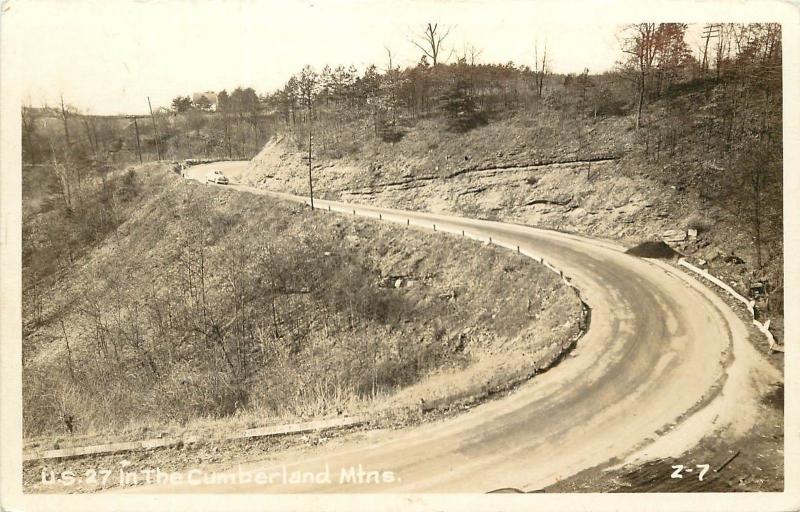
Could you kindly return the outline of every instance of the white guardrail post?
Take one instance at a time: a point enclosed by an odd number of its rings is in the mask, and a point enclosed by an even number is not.
[[[749,300],[737,292],[730,286],[720,279],[714,276],[707,271],[699,268],[687,262],[683,257],[678,260],[678,264],[705,278],[724,290],[734,298],[744,304],[751,315],[753,324],[768,340],[770,350],[784,352],[784,348],[777,345],[773,335],[769,330],[769,319],[763,324],[755,319],[755,301]]]

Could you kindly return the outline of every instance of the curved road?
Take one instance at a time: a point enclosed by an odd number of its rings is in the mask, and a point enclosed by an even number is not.
[[[515,225],[448,216],[315,200],[316,207],[357,214],[405,224],[409,218],[412,227],[465,232],[538,255],[568,275],[592,310],[591,328],[578,344],[573,357],[566,358],[556,369],[538,376],[504,398],[492,401],[452,418],[396,431],[376,431],[348,438],[334,446],[288,451],[267,462],[248,465],[242,471],[287,472],[329,472],[332,480],[299,485],[279,483],[211,484],[200,487],[139,488],[138,492],[383,492],[482,492],[505,487],[536,490],[584,469],[613,460],[621,461],[659,448],[677,455],[717,427],[746,428],[754,380],[776,378],[775,372],[748,343],[746,325],[714,294],[692,278],[663,263],[631,257],[612,244],[578,236]],[[392,471],[394,481],[379,483],[340,483],[341,472],[360,467],[367,471]],[[220,168],[235,179],[245,174],[249,162],[231,162],[187,169],[187,177],[203,179],[209,167]],[[244,192],[273,195],[299,202],[307,199],[239,185],[229,186]],[[664,436],[657,434],[665,429],[672,431]]]

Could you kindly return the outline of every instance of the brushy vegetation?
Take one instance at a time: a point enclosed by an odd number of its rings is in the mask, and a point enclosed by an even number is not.
[[[504,343],[513,346],[543,347],[574,336],[579,310],[577,299],[552,273],[515,254],[452,237],[420,233],[400,227],[382,226],[275,202],[269,198],[186,183],[165,169],[146,167],[118,179],[133,186],[137,194],[112,210],[117,222],[105,237],[83,242],[83,255],[52,252],[46,233],[39,231],[43,213],[27,218],[29,242],[24,274],[24,425],[26,434],[111,432],[135,425],[181,425],[196,419],[247,413],[260,422],[353,412],[414,383],[436,370],[466,368],[485,347]],[[50,254],[55,261],[40,267],[41,254]]]

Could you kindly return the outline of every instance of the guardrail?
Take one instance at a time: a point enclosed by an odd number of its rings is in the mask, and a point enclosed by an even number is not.
[[[565,276],[563,272],[548,262],[544,258],[529,251],[522,249],[517,245],[495,240],[490,236],[485,236],[469,233],[462,229],[447,228],[437,227],[433,221],[416,221],[412,223],[410,218],[404,218],[392,214],[395,222],[405,222],[406,226],[430,227],[435,231],[449,232],[480,241],[514,250],[537,261],[559,275],[564,283],[574,290],[585,307],[586,304],[581,297],[578,289],[571,282],[570,278]],[[770,351],[784,352],[784,347],[777,343],[769,328],[769,320],[762,323],[755,318],[755,301],[747,299],[726,283],[708,272],[687,262],[684,258],[679,258],[679,265],[684,267],[714,283],[743,304],[750,313],[753,325],[768,339]],[[382,221],[385,217],[379,212],[376,217]],[[357,211],[349,206],[346,211],[352,211],[355,216]],[[329,203],[327,211],[333,211]],[[345,211],[336,206],[335,210]],[[365,212],[361,215],[369,216]]]
[[[563,271],[544,259],[544,257],[521,247],[517,244],[495,239],[491,236],[485,236],[470,232],[463,228],[451,227],[443,227],[434,221],[415,220],[412,222],[411,218],[393,213],[369,212],[361,210],[360,215],[364,216],[405,225],[411,227],[429,228],[436,232],[443,232],[502,247],[514,251],[519,254],[526,256],[543,265],[558,275],[561,279],[576,295],[581,304],[581,331],[578,337],[572,341],[571,347],[574,347],[578,339],[584,334],[589,322],[591,308],[584,300],[579,289],[571,282],[571,278],[565,275]],[[323,209],[345,213],[351,213],[358,216],[358,211],[350,206],[332,206],[329,202]],[[310,206],[310,202],[304,201],[305,205]]]
[[[755,301],[749,299],[743,296],[722,280],[714,276],[707,271],[699,268],[691,264],[683,258],[679,258],[678,264],[705,278],[724,290],[731,296],[738,301],[744,304],[751,316],[753,325],[768,339],[770,350],[778,352],[784,352],[784,348],[777,343],[769,329],[770,319],[763,323],[759,322],[755,317]]]
[[[190,166],[208,164],[217,162],[221,162],[232,161],[228,158],[190,158],[177,162],[183,164],[188,167]]]
[[[499,240],[494,240],[492,236],[484,236],[473,233],[461,228],[442,227],[440,223],[437,227],[435,221],[412,220],[404,216],[391,213],[385,215],[380,212],[371,212],[361,211],[362,216],[374,218],[380,220],[403,224],[409,227],[413,226],[425,228],[430,228],[435,232],[442,232],[459,235],[463,238],[467,238],[506,248],[529,257],[543,265],[560,276],[563,282],[576,292],[582,304],[586,305],[581,296],[578,288],[573,285],[570,278],[566,276],[562,271],[547,261],[541,256],[526,249],[522,249],[519,245]],[[335,211],[343,213],[350,213],[354,216],[358,215],[357,209],[350,206],[332,206],[329,201],[327,206],[316,207],[330,212]],[[310,201],[302,201],[306,206],[310,206]]]
[[[138,441],[112,443],[90,446],[72,447],[43,451],[31,450],[23,453],[23,461],[70,458],[74,457],[154,449],[196,443],[206,441],[215,441],[216,439],[204,439],[198,436],[187,436],[180,438],[160,438]],[[304,433],[356,426],[365,423],[366,419],[362,417],[343,417],[338,418],[315,420],[309,422],[270,426],[250,429],[224,437],[224,440],[235,440]]]
[[[434,232],[444,232],[506,248],[535,260],[558,275],[564,283],[574,291],[582,305],[580,331],[570,342],[567,349],[556,355],[541,368],[534,368],[525,375],[509,382],[507,388],[512,387],[551,367],[573,348],[588,327],[590,308],[582,298],[579,290],[563,272],[540,256],[509,242],[495,240],[490,236],[481,236],[462,229],[438,226],[433,222],[419,221],[393,214],[384,215],[380,213],[372,215],[362,211],[362,216],[418,227],[432,228]],[[190,444],[212,440],[194,436],[179,438],[167,438],[115,443],[41,451],[33,450],[23,453],[23,461],[55,459],[152,449]],[[224,440],[234,440],[281,435],[295,434],[361,425],[369,421],[364,416],[315,420],[309,422],[270,426],[250,429],[225,437]],[[357,209],[350,207],[331,207],[330,202],[325,210],[358,215]],[[465,395],[439,398],[436,403],[465,399]]]

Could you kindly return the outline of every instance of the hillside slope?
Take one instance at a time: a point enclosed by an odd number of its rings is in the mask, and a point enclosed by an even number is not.
[[[363,140],[348,154],[315,153],[313,174],[316,195],[361,203],[504,220],[618,240],[630,246],[645,240],[667,240],[676,250],[730,282],[744,294],[756,299],[763,318],[770,318],[777,337],[782,338],[783,279],[781,174],[780,151],[780,99],[767,95],[755,99],[732,115],[728,105],[745,95],[736,81],[688,86],[669,94],[649,106],[644,128],[636,132],[627,116],[570,117],[557,106],[542,105],[504,117],[464,133],[449,132],[441,118],[423,119],[407,129],[401,140],[390,144],[375,138]],[[308,192],[307,149],[289,133],[271,140],[254,159],[250,171],[234,178],[255,186],[303,194]],[[750,220],[754,212],[760,216],[760,231],[754,234]],[[769,112],[770,123],[764,127],[764,112]],[[753,197],[754,179],[760,195]]]
[[[169,170],[147,166],[128,177],[139,190],[124,221],[62,271],[38,283],[49,293],[35,316],[30,291],[25,301],[24,424],[26,435],[111,433],[172,426],[185,427],[217,417],[248,426],[332,414],[351,414],[377,407],[403,389],[401,406],[414,404],[433,389],[441,396],[460,391],[479,378],[501,379],[553,357],[571,343],[579,329],[580,303],[575,294],[550,271],[522,256],[451,236],[429,234],[311,211],[296,205],[183,180]]]

